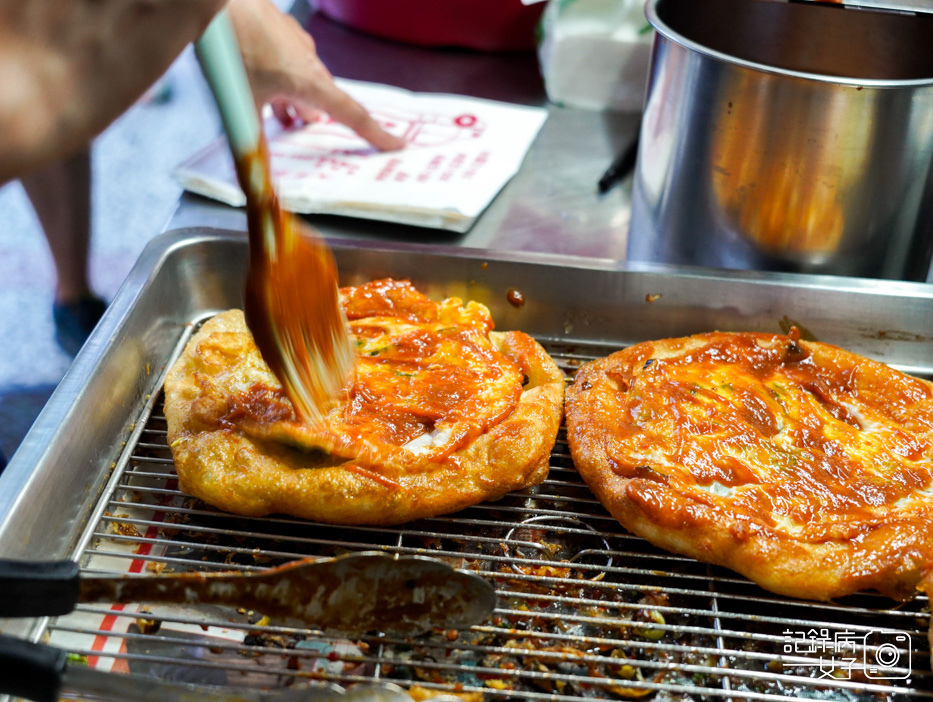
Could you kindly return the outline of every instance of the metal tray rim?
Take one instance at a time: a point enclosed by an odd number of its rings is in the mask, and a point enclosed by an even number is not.
[[[194,319],[163,319],[161,331],[146,328],[156,324],[139,318],[164,304],[160,276],[171,260],[184,250],[204,244],[235,244],[236,253],[246,253],[245,233],[205,228],[171,230],[151,240],[98,326],[66,374],[0,478],[0,554],[15,557],[56,558],[71,554],[76,533],[89,515],[112,469],[111,460],[120,455],[119,446],[131,436],[133,417],[157,388],[166,357],[159,356],[167,338],[176,339],[180,328]],[[874,306],[875,314],[891,305],[906,305],[923,316],[921,345],[896,341],[916,358],[933,340],[933,284],[793,274],[719,270],[661,265],[648,265],[538,253],[519,253],[431,245],[331,240],[335,253],[365,254],[367,261],[391,260],[399,264],[422,257],[439,257],[461,266],[458,270],[479,270],[479,264],[489,262],[490,274],[518,273],[528,281],[545,269],[560,269],[577,282],[595,280],[606,282],[605,291],[644,295],[645,285],[655,281],[691,281],[683,298],[695,307],[681,310],[683,320],[710,301],[688,298],[695,290],[730,290],[737,284],[761,302],[774,293],[793,299],[798,293],[818,301],[852,295]],[[653,310],[644,305],[630,323],[651,322]],[[95,422],[94,412],[109,417],[108,435]],[[602,316],[588,330],[580,324],[584,340],[608,316]],[[909,329],[907,312],[897,316],[902,329]],[[147,348],[150,331],[162,346]],[[717,315],[731,314],[732,306],[722,306]],[[552,300],[559,300],[560,291],[548,290]],[[567,342],[576,338],[569,333],[558,335]],[[820,311],[828,319],[835,310]]]

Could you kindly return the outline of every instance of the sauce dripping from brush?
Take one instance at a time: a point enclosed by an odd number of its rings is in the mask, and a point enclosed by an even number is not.
[[[337,269],[331,253],[321,237],[296,217],[282,209],[272,184],[268,147],[262,135],[255,150],[235,159],[240,183],[247,195],[247,213],[249,244],[249,261],[245,291],[245,310],[247,322],[263,358],[281,382],[300,420],[313,423],[320,421],[352,368],[354,358],[344,315],[339,304]]]

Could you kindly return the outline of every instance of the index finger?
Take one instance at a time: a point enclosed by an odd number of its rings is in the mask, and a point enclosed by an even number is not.
[[[331,118],[347,126],[372,145],[383,151],[391,151],[403,148],[406,144],[404,139],[391,134],[381,127],[363,106],[342,90],[334,82],[322,86],[318,101],[318,106],[329,114]]]

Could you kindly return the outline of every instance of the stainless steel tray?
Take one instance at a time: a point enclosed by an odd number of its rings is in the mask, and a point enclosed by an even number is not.
[[[295,520],[236,520],[187,499],[175,489],[161,411],[160,385],[164,371],[197,323],[213,312],[240,305],[247,250],[243,233],[181,229],[153,240],[0,479],[0,556],[30,558],[76,557],[88,568],[123,570],[131,559],[135,568],[249,568],[302,555],[329,555],[338,550],[376,547],[400,553],[430,553],[488,573],[500,589],[502,604],[496,620],[464,637],[419,643],[375,641],[351,653],[327,654],[355,667],[351,673],[313,673],[342,682],[415,672],[427,686],[479,688],[492,696],[551,699],[627,696],[604,681],[607,676],[642,675],[629,685],[679,698],[789,696],[844,690],[845,694],[933,696],[933,686],[924,633],[928,616],[925,597],[893,610],[885,599],[865,594],[842,604],[798,603],[765,593],[736,575],[664,553],[625,533],[599,506],[576,476],[562,435],[552,457],[552,477],[542,486],[457,515],[391,529],[334,529]],[[409,278],[430,295],[456,295],[485,302],[502,328],[522,328],[542,341],[570,377],[580,362],[637,341],[715,329],[776,331],[794,321],[818,337],[919,375],[933,377],[933,289],[928,285],[854,279],[617,265],[613,262],[459,249],[332,242],[345,284],[387,275]],[[897,678],[824,679],[792,636],[809,632],[862,636],[861,657],[878,651],[865,636],[900,631],[913,638],[911,647],[901,649]],[[138,632],[132,637],[118,636],[114,661],[162,660],[179,639],[164,635],[151,639]],[[0,630],[34,638],[45,631],[98,640],[107,634],[68,619],[55,622],[0,621]],[[308,632],[280,632],[247,621],[223,623],[255,638],[232,651],[256,657],[271,638],[310,641]],[[271,669],[301,678],[292,665],[319,654],[290,650]],[[162,612],[165,623],[196,625],[198,617]],[[614,664],[608,651],[625,649],[633,664]],[[511,288],[521,291],[526,304],[515,308],[506,297]],[[607,625],[604,599],[621,623]],[[89,608],[77,616],[106,615]],[[570,594],[567,583],[586,583]],[[136,618],[135,612],[106,616]]]

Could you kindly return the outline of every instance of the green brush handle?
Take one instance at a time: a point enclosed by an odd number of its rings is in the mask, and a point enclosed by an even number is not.
[[[261,131],[259,117],[235,34],[227,10],[223,10],[213,20],[195,46],[197,57],[215,98],[233,153],[238,156],[254,153],[258,145]]]

